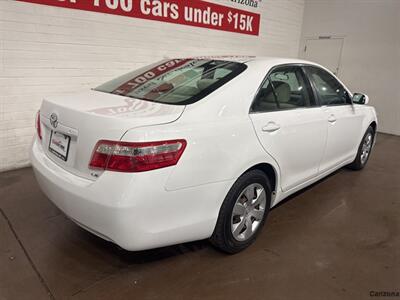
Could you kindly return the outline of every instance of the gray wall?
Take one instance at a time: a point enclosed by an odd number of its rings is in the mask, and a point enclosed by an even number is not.
[[[400,135],[400,1],[394,0],[371,0],[367,1],[349,0],[332,0],[326,1],[306,0],[303,19],[302,38],[299,53],[303,52],[305,38],[324,36],[337,36],[344,37],[344,43],[339,76],[353,92],[364,92],[370,96],[371,102],[378,112],[380,125],[379,130],[383,132]]]

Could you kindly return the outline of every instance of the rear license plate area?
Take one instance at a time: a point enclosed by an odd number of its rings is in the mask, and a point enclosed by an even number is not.
[[[51,131],[49,146],[49,151],[52,153],[60,159],[64,161],[67,161],[71,139],[71,137],[62,133],[54,131]]]

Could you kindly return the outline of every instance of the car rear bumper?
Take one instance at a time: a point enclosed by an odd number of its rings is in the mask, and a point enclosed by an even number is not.
[[[159,247],[206,238],[210,237],[214,229],[220,207],[225,196],[233,182],[228,181],[210,184],[173,191],[166,191],[164,187],[171,172],[170,167],[145,173],[128,173],[104,172],[98,179],[94,181],[79,177],[68,172],[57,165],[45,154],[41,145],[34,139],[31,150],[31,161],[38,182],[42,190],[51,201],[70,218],[80,226],[104,239],[111,241],[128,250],[136,251]]]

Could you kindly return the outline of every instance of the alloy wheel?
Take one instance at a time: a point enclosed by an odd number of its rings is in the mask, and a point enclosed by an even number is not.
[[[264,187],[260,184],[254,183],[247,186],[241,193],[237,199],[233,208],[231,219],[231,231],[235,239],[239,241],[247,241],[257,230],[264,217],[266,205],[266,195]]]
[[[369,155],[371,151],[373,138],[371,133],[368,133],[364,139],[361,151],[361,163],[364,165],[368,159]]]

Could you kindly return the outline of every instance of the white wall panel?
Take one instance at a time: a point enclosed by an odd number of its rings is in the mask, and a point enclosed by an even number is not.
[[[146,20],[25,3],[9,0],[0,0],[0,171],[28,165],[28,149],[34,130],[34,117],[43,97],[58,94],[87,89],[133,69],[166,57],[173,57],[199,55],[264,55],[297,57],[301,32],[304,0],[263,0],[258,8],[250,8],[227,0],[209,1],[237,8],[253,11],[261,14],[261,28],[259,37],[240,34]]]

